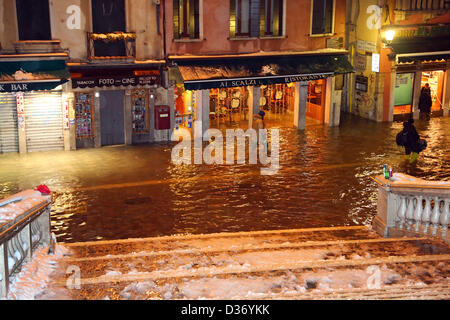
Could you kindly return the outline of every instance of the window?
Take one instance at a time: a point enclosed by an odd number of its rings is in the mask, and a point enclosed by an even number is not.
[[[259,27],[260,19],[260,15],[261,1],[265,0],[230,0],[230,38],[241,37],[258,37],[260,32]]]
[[[199,15],[199,0],[174,0],[173,3],[174,29],[174,38],[177,39],[187,38],[192,39],[196,39],[200,38]]]
[[[333,32],[333,4],[334,0],[312,0],[312,16],[311,35],[332,34]]]
[[[124,0],[92,0],[92,24],[94,33],[102,33],[104,34],[116,32],[125,32],[126,28],[125,7]],[[126,52],[125,43],[122,41],[112,41],[108,42],[100,41],[94,41],[94,48],[95,56],[125,56]]]
[[[51,40],[50,22],[49,13],[49,5],[48,0],[36,0],[31,3],[27,0],[16,0],[16,6],[19,40]]]
[[[283,0],[264,0],[264,29],[263,34],[266,36],[279,36],[283,35],[283,30],[282,25],[283,21],[282,16],[283,18]]]
[[[283,35],[283,4],[284,0],[230,0],[230,38],[247,37],[259,37],[260,35],[269,36],[279,36]]]

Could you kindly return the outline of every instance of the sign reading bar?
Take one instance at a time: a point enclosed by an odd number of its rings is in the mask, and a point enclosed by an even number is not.
[[[327,73],[309,74],[299,75],[277,76],[254,78],[231,79],[205,80],[185,81],[184,86],[186,90],[198,90],[216,88],[226,88],[248,86],[257,86],[273,84],[279,84],[295,82],[315,80],[322,79],[333,75],[335,73],[329,72],[331,73]]]
[[[100,78],[102,77],[94,78],[78,78],[72,79],[72,88],[83,88],[90,87],[88,88],[100,87],[123,86],[138,86],[159,84],[160,77],[155,75],[150,75],[146,76],[142,76],[120,77],[108,77]]]
[[[58,80],[56,81],[46,81],[24,82],[18,82],[0,83],[0,92],[25,92],[30,91],[47,90],[51,90],[64,83],[68,80]]]

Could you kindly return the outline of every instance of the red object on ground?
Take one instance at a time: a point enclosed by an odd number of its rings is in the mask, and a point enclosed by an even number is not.
[[[35,190],[39,191],[40,192],[42,193],[40,194],[50,194],[51,192],[49,188],[45,185],[39,185]]]

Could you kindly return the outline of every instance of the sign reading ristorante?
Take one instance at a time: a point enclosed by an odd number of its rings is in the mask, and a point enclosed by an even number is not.
[[[199,80],[189,81],[185,81],[184,84],[185,89],[190,90],[197,90],[213,88],[226,88],[246,86],[256,86],[287,83],[305,81],[316,80],[328,77],[333,75],[333,73],[320,73],[316,74],[305,74],[301,75],[281,76],[256,77],[254,78],[230,79]]]
[[[117,77],[111,77],[73,78],[72,81],[72,88],[83,88],[90,87],[88,88],[100,87],[123,86],[135,86],[150,85],[159,84],[160,80],[160,77],[156,75],[148,75],[144,76]]]

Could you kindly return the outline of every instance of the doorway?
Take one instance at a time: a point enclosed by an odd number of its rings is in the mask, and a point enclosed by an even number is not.
[[[50,16],[49,9],[49,4],[48,0],[36,0],[32,1],[24,0],[16,0],[16,6],[19,40],[23,41],[28,40],[51,40]]]
[[[106,91],[100,92],[100,111],[101,133],[101,146],[124,144],[124,91],[120,90],[118,91]]]

